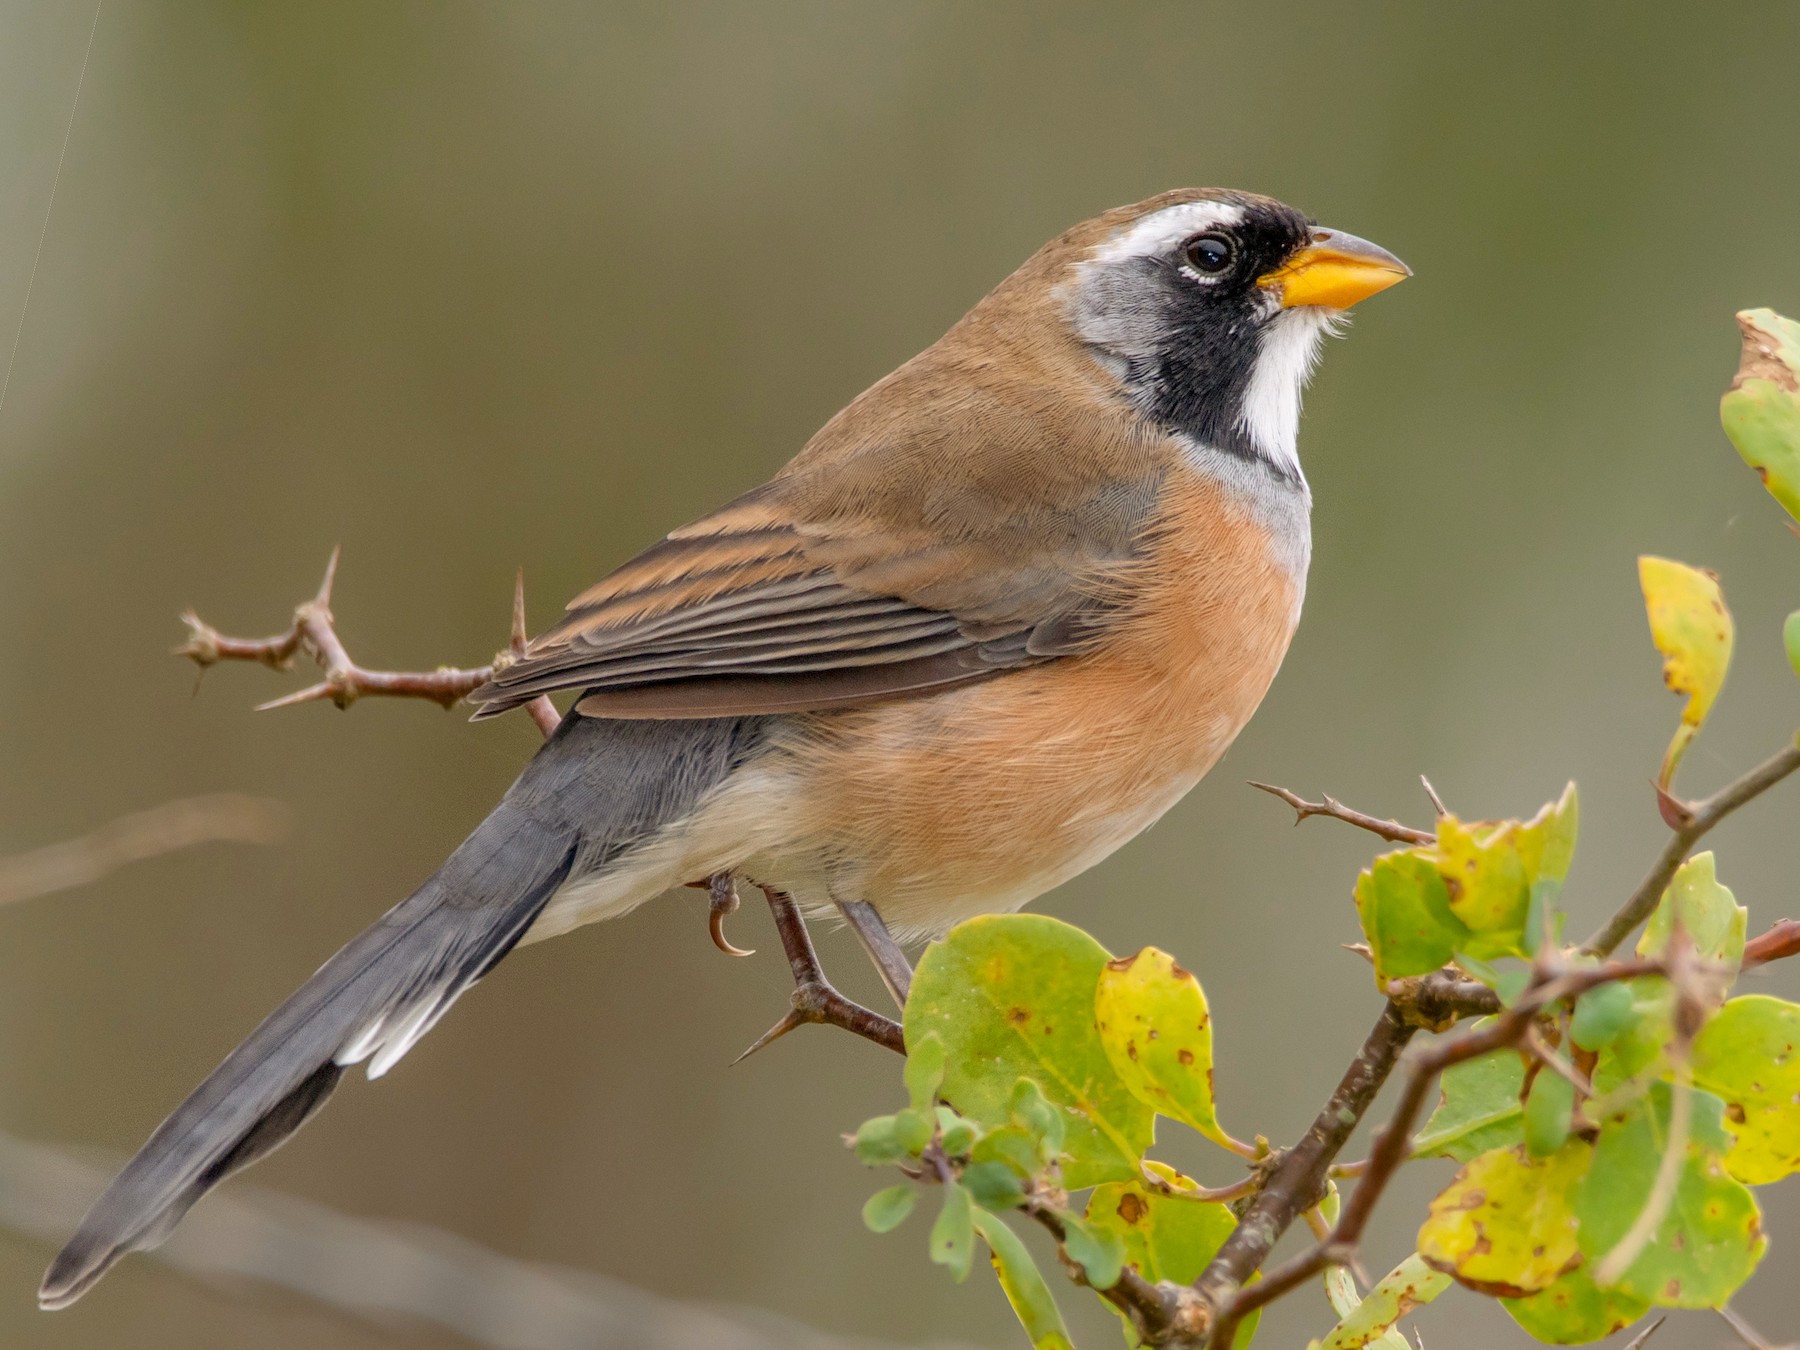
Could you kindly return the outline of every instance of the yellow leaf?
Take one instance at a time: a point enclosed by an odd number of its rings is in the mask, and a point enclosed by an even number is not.
[[[1493,1150],[1470,1161],[1434,1201],[1418,1238],[1418,1251],[1428,1264],[1471,1288],[1492,1296],[1517,1298],[1542,1290],[1579,1262],[1579,1224],[1571,1202],[1572,1192],[1591,1162],[1592,1148],[1576,1139],[1545,1159],[1533,1159],[1520,1147]]]
[[[1702,725],[1726,677],[1733,648],[1734,626],[1714,574],[1666,559],[1643,555],[1639,560],[1639,574],[1653,641],[1663,658],[1663,676],[1670,690],[1687,696],[1680,724],[1665,754],[1658,783],[1667,790],[1683,754]]]
[[[1134,1095],[1159,1113],[1188,1125],[1226,1148],[1232,1145],[1218,1123],[1213,1098],[1213,1052],[1210,1016],[1205,996],[1197,980],[1168,954],[1152,947],[1105,964],[1097,983],[1094,1012],[1098,1035],[1115,1072]]]

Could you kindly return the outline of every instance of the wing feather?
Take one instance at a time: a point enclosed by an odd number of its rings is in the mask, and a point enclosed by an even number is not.
[[[864,478],[839,466],[808,475],[794,469],[665,538],[575,598],[564,617],[471,697],[480,718],[497,714],[547,692],[581,690],[580,712],[607,717],[712,717],[844,706],[972,680],[1079,652],[1092,640],[1118,598],[1117,565],[1134,556],[1140,519],[1125,519],[1112,502],[1152,503],[1155,469],[1138,465],[1126,487],[1105,483],[1074,507],[1001,508],[996,481],[955,484],[953,463],[915,496],[877,497]],[[881,457],[879,444],[857,453]]]

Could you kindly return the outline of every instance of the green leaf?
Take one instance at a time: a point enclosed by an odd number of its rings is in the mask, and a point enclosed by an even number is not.
[[[1236,1216],[1223,1204],[1166,1195],[1144,1183],[1135,1181],[1097,1186],[1090,1195],[1085,1220],[1092,1230],[1115,1234],[1121,1242],[1125,1260],[1147,1280],[1187,1284],[1196,1279],[1236,1227]],[[1195,1182],[1160,1163],[1147,1164],[1162,1178],[1177,1189],[1192,1189]]]
[[[1547,1287],[1578,1258],[1576,1215],[1569,1201],[1573,1186],[1588,1169],[1592,1150],[1582,1141],[1573,1141],[1549,1158],[1533,1159],[1521,1148],[1498,1149],[1471,1160],[1433,1202],[1418,1237],[1418,1252],[1430,1265],[1470,1288],[1497,1297],[1521,1297]]]
[[[1009,1099],[1009,1118],[1040,1144],[1040,1154],[1045,1162],[1052,1161],[1061,1155],[1065,1130],[1065,1115],[1048,1101],[1034,1079],[1026,1078],[1016,1083]]]
[[[877,1192],[863,1205],[862,1218],[866,1226],[875,1233],[886,1233],[897,1227],[913,1210],[917,1196],[917,1188],[910,1184],[900,1184]]]
[[[1674,993],[1668,981],[1660,976],[1646,976],[1616,983],[1627,991],[1630,999],[1629,1013],[1622,1029],[1601,1049],[1591,1080],[1598,1095],[1609,1096],[1634,1080],[1645,1080],[1662,1074],[1666,1067],[1666,1052],[1674,1034],[1673,1023]]]
[[[1361,924],[1374,958],[1377,983],[1383,986],[1392,978],[1431,973],[1447,963],[1456,951],[1467,946],[1472,934],[1451,909],[1449,893],[1437,865],[1416,848],[1381,854],[1357,879],[1355,898]]]
[[[1784,623],[1783,630],[1784,647],[1789,661],[1796,674],[1800,674],[1800,611],[1796,611],[1788,616]]]
[[[974,1249],[973,1234],[973,1206],[968,1191],[955,1181],[945,1184],[943,1205],[930,1233],[929,1250],[931,1262],[947,1266],[956,1282],[961,1283],[966,1279],[971,1268]]]
[[[908,1044],[935,1032],[942,1037],[948,1054],[941,1094],[963,1113],[987,1128],[1011,1123],[1018,1080],[1029,1077],[1062,1119],[1065,1185],[1073,1189],[1132,1175],[1153,1134],[1153,1112],[1120,1081],[1102,1046],[1094,1022],[1094,992],[1109,955],[1088,934],[1060,921],[1033,914],[978,917],[957,926],[943,941],[928,947],[919,965],[904,1016]]]
[[[1006,1126],[988,1131],[977,1140],[971,1152],[971,1165],[995,1163],[1005,1166],[1021,1181],[1033,1178],[1046,1161],[1040,1155],[1036,1136],[1019,1126]]]
[[[1695,1084],[1725,1100],[1725,1128],[1735,1137],[1724,1164],[1736,1179],[1754,1185],[1772,1183],[1800,1169],[1800,1005],[1761,994],[1732,999],[1701,1030],[1693,1046],[1692,1069]]]
[[[990,1248],[991,1262],[1001,1286],[1035,1350],[1074,1350],[1068,1331],[1047,1284],[1021,1239],[997,1216],[978,1209],[973,1214],[974,1226]]]
[[[938,1106],[934,1114],[941,1136],[941,1146],[946,1155],[952,1157],[963,1157],[968,1155],[979,1135],[978,1127],[949,1106]]]
[[[961,1180],[979,1206],[996,1213],[1016,1207],[1024,1197],[1024,1188],[1014,1170],[1005,1163],[997,1161],[972,1162],[963,1170]]]
[[[1658,958],[1665,954],[1677,922],[1694,946],[1697,957],[1707,962],[1721,964],[1734,973],[1741,964],[1746,937],[1747,909],[1736,904],[1733,893],[1716,879],[1714,854],[1709,851],[1693,855],[1674,875],[1637,945],[1639,955]]]
[[[1611,982],[1590,990],[1577,1000],[1571,1024],[1571,1038],[1576,1046],[1591,1052],[1596,1052],[1609,1045],[1625,1031],[1633,1018],[1635,1003],[1632,991],[1619,982]]]
[[[1639,574],[1653,641],[1662,656],[1664,681],[1672,691],[1687,696],[1679,726],[1666,751],[1658,780],[1659,786],[1668,789],[1680,760],[1704,721],[1726,677],[1734,642],[1734,628],[1715,575],[1671,560],[1646,555],[1639,558]]]
[[[1441,1102],[1414,1141],[1414,1157],[1448,1156],[1464,1163],[1490,1151],[1519,1143],[1523,1139],[1521,1097],[1524,1081],[1524,1065],[1516,1050],[1500,1049],[1451,1067],[1441,1076]],[[1474,1025],[1479,1028],[1493,1019],[1484,1019]]]
[[[923,1036],[917,1045],[908,1044],[904,1072],[904,1082],[910,1096],[912,1109],[929,1113],[934,1103],[944,1075],[946,1052],[942,1038],[934,1033]]]
[[[1519,853],[1527,875],[1535,885],[1550,881],[1559,889],[1572,864],[1578,836],[1579,806],[1577,785],[1571,780],[1556,801],[1545,805],[1533,818],[1516,826],[1514,845]]]
[[[1392,1327],[1416,1308],[1432,1301],[1452,1283],[1450,1276],[1432,1269],[1418,1254],[1409,1257],[1380,1281],[1351,1313],[1343,1314],[1337,1327],[1321,1342],[1313,1342],[1309,1350],[1360,1350],[1369,1345],[1383,1342]],[[1402,1346],[1406,1344],[1403,1337],[1394,1337]]]
[[[1755,1198],[1745,1187],[1726,1173],[1720,1156],[1732,1143],[1722,1124],[1724,1102],[1710,1093],[1695,1089],[1689,1140],[1683,1153],[1675,1196],[1650,1242],[1616,1282],[1617,1290],[1660,1306],[1704,1308],[1722,1306],[1749,1277],[1767,1247]],[[1574,1205],[1580,1220],[1580,1248],[1589,1261],[1599,1264],[1623,1240],[1642,1211],[1670,1141],[1671,1088],[1659,1082],[1643,1097],[1602,1121],[1591,1168],[1574,1192]]]
[[[1228,1138],[1217,1122],[1213,1093],[1213,1051],[1210,1015],[1204,993],[1196,978],[1166,953],[1151,946],[1132,956],[1108,962],[1100,975],[1095,996],[1095,1017],[1103,1048],[1120,1079],[1142,1101],[1161,1114],[1180,1121],[1224,1146]]]
[[[923,1117],[914,1112],[907,1111],[894,1115],[880,1116],[864,1122],[851,1143],[859,1160],[869,1165],[885,1165],[918,1155],[931,1140],[931,1127]]]
[[[1504,1007],[1511,1007],[1522,997],[1531,984],[1534,972],[1528,965],[1492,971],[1492,978],[1481,979],[1496,991]],[[1463,959],[1459,954],[1459,962]]]
[[[1614,1290],[1600,1290],[1593,1282],[1590,1263],[1585,1263],[1560,1277],[1542,1291],[1522,1299],[1502,1299],[1502,1306],[1526,1332],[1540,1342],[1563,1345],[1586,1344],[1601,1339],[1638,1321],[1650,1307],[1648,1301]]]
[[[1800,520],[1800,325],[1765,308],[1744,311],[1736,315],[1742,338],[1740,365],[1729,391],[1721,398],[1720,413],[1723,428],[1745,462],[1756,471],[1764,486],[1793,517]]]
[[[1064,1227],[1063,1249],[1070,1259],[1083,1268],[1085,1281],[1096,1290],[1110,1289],[1120,1279],[1125,1254],[1123,1241],[1116,1232],[1090,1225],[1082,1218],[1066,1211],[1059,1215]]]
[[[1546,1068],[1541,1070],[1534,1079],[1524,1107],[1524,1130],[1527,1150],[1533,1158],[1545,1158],[1557,1152],[1567,1141],[1571,1132],[1575,1090],[1569,1080]]]

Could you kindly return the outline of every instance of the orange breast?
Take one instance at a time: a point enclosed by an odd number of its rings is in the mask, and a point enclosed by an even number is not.
[[[1301,578],[1293,577],[1266,530],[1215,481],[1182,470],[1179,485],[1166,490],[1151,546],[1128,580],[1129,603],[1097,651],[920,698],[812,717],[799,722],[792,747],[801,791],[792,843],[806,842],[807,863],[796,874],[828,877],[832,898],[868,900],[898,930],[935,933],[969,914],[1016,908],[1113,851],[1156,819],[1212,766],[1257,707],[1281,662],[1298,615]]]

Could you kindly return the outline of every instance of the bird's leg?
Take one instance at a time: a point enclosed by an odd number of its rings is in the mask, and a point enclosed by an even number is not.
[[[740,1061],[804,1023],[819,1023],[837,1026],[904,1055],[903,1031],[898,1023],[844,998],[825,977],[800,911],[790,895],[768,887],[761,887],[767,897],[795,982],[790,1011],[738,1057]]]
[[[909,992],[913,974],[911,964],[875,909],[865,901],[837,901],[838,908],[864,947],[897,1005],[903,1012]]]

